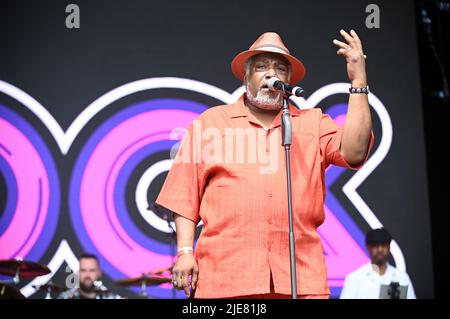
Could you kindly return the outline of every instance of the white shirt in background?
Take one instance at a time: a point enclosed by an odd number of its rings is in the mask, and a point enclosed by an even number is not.
[[[388,264],[384,275],[380,276],[370,263],[363,266],[351,273],[346,277],[343,288],[341,292],[340,299],[379,299],[381,285],[389,285],[393,282],[398,282],[400,286],[408,286],[407,291],[407,299],[416,299],[416,297],[412,283],[407,273],[403,272]]]

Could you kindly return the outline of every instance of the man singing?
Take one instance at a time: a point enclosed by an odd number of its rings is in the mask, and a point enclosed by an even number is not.
[[[173,270],[173,286],[184,291],[189,298],[194,290],[196,298],[291,298],[290,276],[288,208],[284,149],[282,145],[280,122],[283,95],[268,88],[268,80],[275,76],[285,83],[295,84],[304,78],[305,72],[304,64],[291,55],[278,34],[270,32],[261,35],[249,49],[236,55],[231,65],[233,73],[246,86],[246,91],[234,104],[212,107],[199,116],[189,127],[156,202],[173,212],[177,232],[178,258]],[[322,113],[320,108],[301,110],[289,104],[292,124],[291,164],[293,217],[296,253],[297,293],[300,298],[328,298],[330,294],[323,249],[317,229],[324,221],[325,171],[330,164],[358,170],[365,162],[373,144],[372,123],[369,105],[364,55],[360,39],[353,30],[348,33],[341,29],[342,41],[332,41],[338,48],[337,54],[345,58],[350,83],[347,118],[343,127],[338,126],[329,116]],[[194,249],[194,240],[196,225],[203,220],[203,229]]]

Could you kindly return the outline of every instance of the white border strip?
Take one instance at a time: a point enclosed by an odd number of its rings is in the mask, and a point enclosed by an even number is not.
[[[194,80],[171,77],[163,77],[159,78],[149,78],[128,83],[114,89],[101,96],[85,108],[76,118],[65,132],[51,114],[37,101],[32,97],[20,89],[6,82],[0,80],[0,91],[1,91],[17,100],[29,109],[45,124],[55,139],[63,155],[66,155],[76,137],[86,124],[98,113],[103,109],[115,101],[126,96],[134,93],[151,89],[164,88],[172,88],[189,90],[211,96],[227,104],[234,102],[232,95],[225,91],[217,87]]]

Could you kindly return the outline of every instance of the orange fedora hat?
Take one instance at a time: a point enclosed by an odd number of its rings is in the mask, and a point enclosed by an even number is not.
[[[233,60],[231,64],[232,72],[239,80],[243,81],[245,73],[245,64],[248,59],[253,56],[262,53],[276,53],[281,55],[289,61],[291,65],[291,75],[290,84],[295,84],[304,78],[306,71],[302,62],[290,54],[289,50],[285,46],[281,38],[277,33],[271,32],[266,32],[261,35],[252,45],[249,49],[238,54]]]

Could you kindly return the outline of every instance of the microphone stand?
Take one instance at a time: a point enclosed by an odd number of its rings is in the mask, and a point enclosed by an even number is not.
[[[288,207],[289,219],[289,242],[290,262],[291,284],[291,289],[292,299],[297,299],[297,285],[295,247],[295,241],[293,225],[292,197],[291,180],[290,147],[292,143],[292,129],[291,116],[289,111],[288,100],[288,96],[287,91],[283,90],[285,93],[283,99],[283,105],[281,118],[282,138],[282,145],[285,149],[286,168],[287,184]]]

